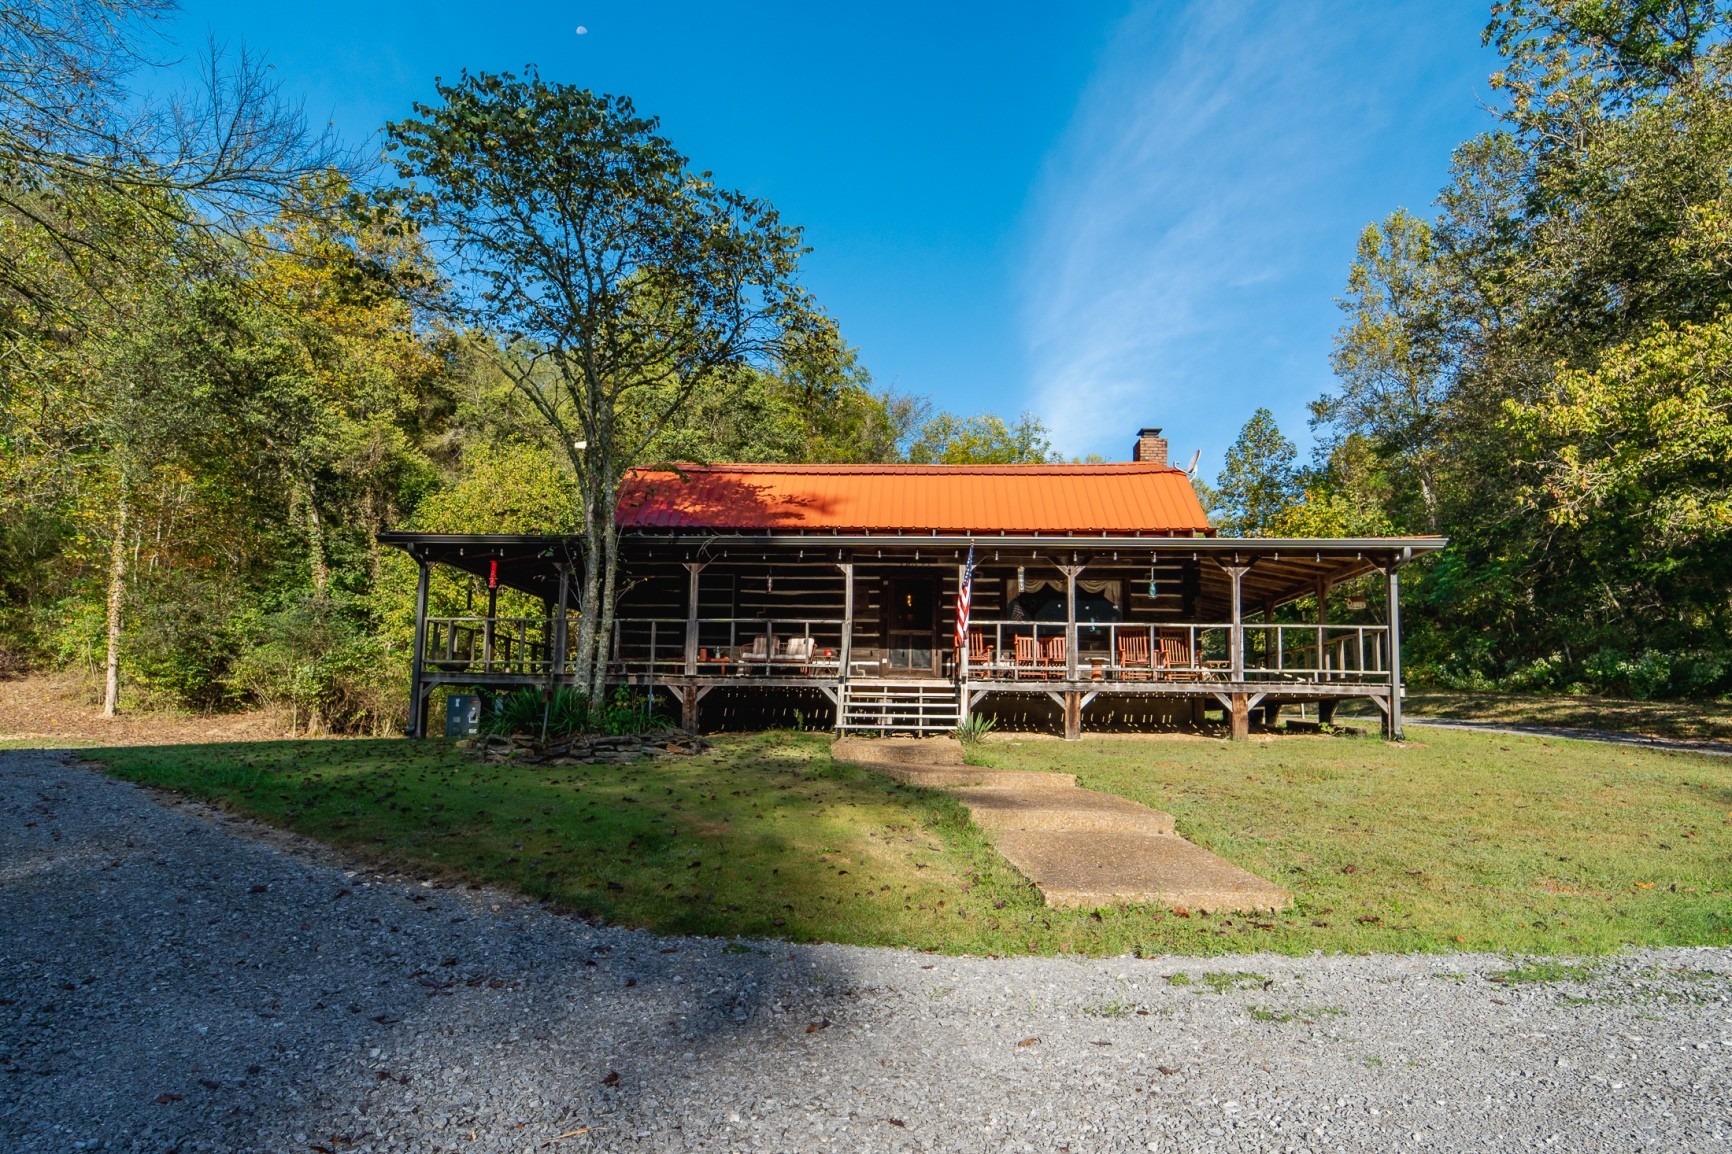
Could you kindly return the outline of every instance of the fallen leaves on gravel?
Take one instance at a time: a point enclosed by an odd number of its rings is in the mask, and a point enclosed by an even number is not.
[[[1039,1038],[1030,1036],[1021,1040],[1016,1044],[1017,1048],[1026,1048],[1039,1044]]]
[[[608,1086],[614,1086],[619,1084],[620,1080],[620,1076],[617,1071],[610,1069],[606,1075],[601,1080],[603,1085]]]
[[[833,1023],[826,1017],[816,1022],[808,1024],[805,1031],[808,1034],[812,1034],[829,1027]]]
[[[1158,1072],[1164,1076],[1172,1076],[1179,1072],[1177,1068],[1162,1065],[1157,1067]]]
[[[162,1093],[155,1100],[158,1105],[165,1105],[184,1100],[184,1096],[176,1093]]]

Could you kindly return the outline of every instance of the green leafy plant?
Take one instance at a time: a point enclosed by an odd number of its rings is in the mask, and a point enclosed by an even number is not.
[[[954,732],[957,739],[965,743],[974,743],[983,740],[995,727],[996,719],[978,714],[972,714],[957,726]]]

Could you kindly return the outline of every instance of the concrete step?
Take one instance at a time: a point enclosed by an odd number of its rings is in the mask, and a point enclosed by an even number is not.
[[[998,830],[992,831],[993,844],[1006,859],[1041,889],[1049,905],[1090,907],[1118,903],[1154,903],[1200,911],[1270,912],[1291,906],[1290,893],[1181,838],[1169,835],[1090,831]]]
[[[1174,834],[1175,825],[1173,816],[1119,796],[1078,789],[1032,791],[1019,779],[1006,784],[956,786],[954,792],[969,806],[973,819],[982,829],[1055,832],[1090,831],[1167,836]],[[1054,778],[1073,775],[1053,774]]]

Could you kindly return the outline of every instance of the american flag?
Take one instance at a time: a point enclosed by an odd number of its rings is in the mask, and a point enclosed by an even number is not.
[[[958,650],[965,651],[967,646],[971,599],[971,588],[975,565],[974,548],[971,544],[959,585],[956,609],[956,624],[955,643]]]

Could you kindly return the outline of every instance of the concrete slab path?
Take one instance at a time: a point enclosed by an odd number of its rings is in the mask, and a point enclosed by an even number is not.
[[[1005,859],[1040,888],[1049,906],[1096,906],[1117,903],[1152,903],[1197,910],[1272,911],[1291,905],[1291,894],[1175,834],[1173,816],[1121,797],[1079,788],[1072,774],[996,770],[965,765],[962,747],[954,738],[841,738],[831,747],[834,758],[878,770],[912,784],[947,789],[959,797]]]

